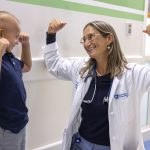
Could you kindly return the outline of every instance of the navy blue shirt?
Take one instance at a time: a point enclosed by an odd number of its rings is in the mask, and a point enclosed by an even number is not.
[[[28,114],[28,110],[25,103],[26,99],[26,93],[24,85],[22,78],[22,72],[23,62],[22,62],[16,58],[15,57],[12,53],[6,52],[3,56],[2,58],[2,62],[0,80],[0,127],[4,129],[9,130],[14,133],[18,133],[20,130],[24,128],[28,121],[28,117],[27,112]]]
[[[109,131],[108,112],[108,103],[104,102],[104,97],[107,96],[109,97],[112,80],[110,77],[110,74],[105,74],[107,75],[100,76],[96,76],[96,90],[94,98],[92,102],[90,104],[83,102],[87,100],[91,100],[94,92],[95,84],[95,78],[92,79],[90,86],[87,92],[81,105],[82,109],[82,119],[81,124],[79,128],[79,132],[82,137],[91,142],[96,144],[101,145],[110,146]]]

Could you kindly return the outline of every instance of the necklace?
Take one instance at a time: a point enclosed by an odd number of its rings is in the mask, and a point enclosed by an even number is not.
[[[96,71],[97,76],[102,76],[97,70]]]

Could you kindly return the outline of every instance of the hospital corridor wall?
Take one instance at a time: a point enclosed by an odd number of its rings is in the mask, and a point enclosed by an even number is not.
[[[115,29],[118,35],[121,46],[129,62],[134,62],[144,64],[145,62],[144,50],[145,46],[145,37],[142,31],[144,27],[144,14],[145,4],[143,0],[135,1],[137,0],[128,0],[124,1],[118,0],[76,0],[20,0],[0,0],[0,10],[4,10],[13,13],[21,22],[22,31],[28,32],[30,36],[30,41],[33,66],[31,71],[23,76],[27,93],[27,104],[29,111],[29,122],[27,126],[27,133],[26,137],[27,141],[27,150],[58,150],[60,149],[63,131],[67,124],[71,106],[72,88],[71,82],[58,80],[48,73],[44,61],[42,48],[45,44],[46,32],[50,20],[54,18],[58,18],[68,23],[67,24],[64,29],[57,34],[57,39],[59,46],[60,53],[65,57],[70,57],[87,56],[84,49],[80,43],[80,39],[82,35],[82,31],[84,27],[89,21],[98,20],[102,20],[111,24]],[[141,126],[145,140],[150,139],[149,129],[147,126],[147,115],[148,93],[142,98],[144,99],[141,106]],[[19,58],[20,54],[20,47],[19,44],[14,52]]]

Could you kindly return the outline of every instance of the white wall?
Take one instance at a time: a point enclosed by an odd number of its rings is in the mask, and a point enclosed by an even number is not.
[[[52,150],[57,149],[57,144],[59,147],[62,136],[63,130],[67,123],[68,119],[71,102],[71,82],[57,80],[47,73],[47,71],[44,65],[43,56],[41,49],[42,46],[45,45],[45,34],[49,21],[54,18],[59,18],[68,23],[65,28],[57,34],[58,41],[62,55],[66,57],[71,56],[82,56],[86,55],[82,46],[79,42],[82,35],[82,30],[85,24],[90,21],[97,20],[102,20],[106,21],[112,25],[115,29],[117,33],[123,50],[129,60],[134,62],[138,61],[142,61],[143,56],[142,49],[143,33],[141,32],[143,28],[143,23],[139,21],[130,20],[99,15],[80,12],[76,12],[67,10],[48,7],[25,4],[7,1],[5,0],[0,0],[0,10],[8,11],[12,13],[20,19],[22,27],[22,30],[29,32],[30,36],[32,56],[33,58],[33,66],[31,72],[24,75],[24,79],[27,92],[27,103],[29,110],[29,115],[30,119],[29,123],[27,127],[27,150],[37,149],[41,150],[45,149],[44,148]],[[126,33],[126,23],[131,21],[133,29],[132,33],[129,37]],[[20,53],[19,50],[19,45],[14,52],[18,57]],[[49,148],[45,148],[47,144]]]
[[[145,45],[145,52],[147,56],[150,56],[150,39],[148,35],[146,36]],[[147,25],[150,24],[150,18],[147,18],[146,23]]]

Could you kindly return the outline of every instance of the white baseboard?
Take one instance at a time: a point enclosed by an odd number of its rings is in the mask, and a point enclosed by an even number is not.
[[[43,146],[33,149],[31,150],[60,150],[61,148],[62,141],[58,141],[58,142],[50,144]]]
[[[53,79],[57,79],[55,78],[49,73],[47,69],[43,58],[35,58],[37,59],[33,59],[32,62],[32,68],[30,72],[26,73],[23,74],[23,80],[26,82],[37,81],[46,80]]]
[[[60,150],[61,148],[62,141],[59,141],[57,142],[43,146],[33,149],[31,150]],[[143,137],[144,141],[150,140],[150,127],[145,127],[142,129]]]

